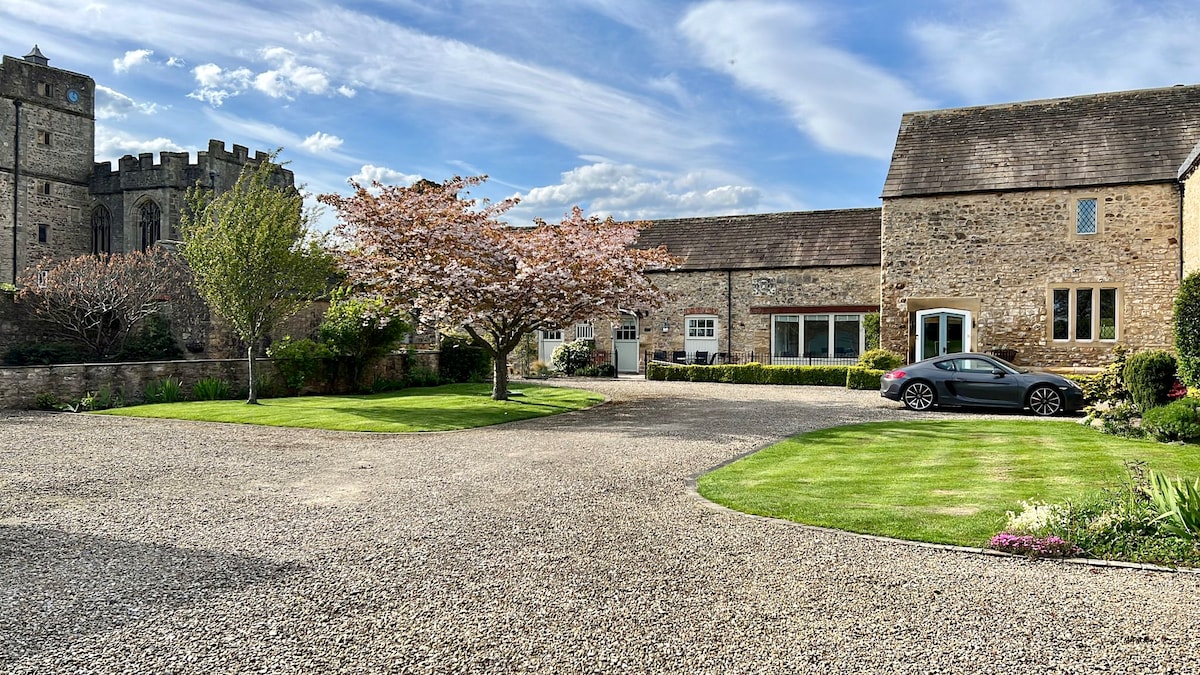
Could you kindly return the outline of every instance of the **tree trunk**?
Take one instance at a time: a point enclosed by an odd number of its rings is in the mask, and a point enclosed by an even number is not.
[[[258,404],[256,384],[257,376],[257,372],[255,352],[253,344],[247,348],[248,358],[248,370],[249,380],[247,404],[256,405]]]
[[[493,384],[492,399],[499,401],[508,400],[509,393],[507,389],[508,383],[507,360],[510,350],[506,352],[497,351],[494,355],[493,364],[493,373],[494,371]]]

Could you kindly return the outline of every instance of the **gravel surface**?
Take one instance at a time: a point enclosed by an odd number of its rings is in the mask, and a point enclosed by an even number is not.
[[[1109,569],[942,551],[816,530],[715,510],[686,492],[689,476],[799,431],[851,422],[918,417],[871,393],[826,388],[717,385],[621,380],[581,384],[613,398],[597,409],[473,431],[411,435],[359,434],[57,414],[0,412],[0,672],[153,673],[615,672],[1188,673],[1200,671],[1200,575]]]

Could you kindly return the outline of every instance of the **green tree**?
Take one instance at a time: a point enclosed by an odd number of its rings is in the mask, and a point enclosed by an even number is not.
[[[282,187],[274,180],[280,165],[267,161],[245,166],[233,189],[217,194],[199,185],[188,190],[187,207],[182,219],[183,245],[180,250],[194,274],[196,285],[212,310],[229,322],[247,347],[249,383],[248,404],[257,404],[257,380],[256,351],[261,340],[283,321],[311,303],[313,298],[323,292],[333,271],[332,260],[311,232],[300,193],[292,186]]]
[[[1189,387],[1200,387],[1200,271],[1188,275],[1183,279],[1175,299],[1173,321],[1175,344],[1178,361],[1178,375],[1182,382]]]

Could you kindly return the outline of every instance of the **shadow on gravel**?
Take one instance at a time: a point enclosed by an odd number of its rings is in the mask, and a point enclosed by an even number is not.
[[[62,651],[77,637],[155,620],[161,613],[216,595],[294,574],[298,567],[255,558],[161,545],[134,543],[97,535],[83,535],[33,527],[0,525],[0,669],[5,671],[23,657],[41,651]]]

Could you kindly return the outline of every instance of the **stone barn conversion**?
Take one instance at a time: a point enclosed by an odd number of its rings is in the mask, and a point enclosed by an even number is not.
[[[915,360],[947,352],[1012,348],[1021,364],[1036,366],[1096,366],[1106,361],[1117,342],[1139,349],[1171,347],[1172,298],[1184,273],[1200,266],[1200,183],[1194,178],[1200,140],[1200,86],[1182,86],[999,105],[904,114],[882,196],[881,345]]]
[[[646,354],[678,362],[697,363],[755,360],[764,363],[800,365],[855,361],[865,347],[866,315],[878,312],[880,210],[876,208],[674,219],[654,221],[640,233],[639,246],[663,246],[682,261],[676,268],[651,272],[653,280],[670,297],[664,308],[651,312],[631,311],[618,318],[605,318],[540,334],[539,357],[548,362],[552,351],[566,339],[595,339],[597,350],[615,354],[619,371],[636,373]]]

